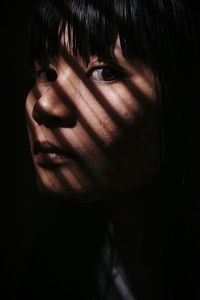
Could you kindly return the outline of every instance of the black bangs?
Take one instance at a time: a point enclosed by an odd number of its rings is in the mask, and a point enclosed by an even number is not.
[[[60,11],[50,1],[42,1],[38,7],[33,18],[30,28],[30,45],[31,63],[34,65],[35,60],[43,64],[48,64],[50,61],[55,60],[59,52],[60,36],[59,31],[60,25],[62,21],[62,15]]]
[[[117,37],[119,35],[121,43],[123,55],[129,58],[136,58],[143,61],[151,61],[151,47],[150,32],[155,33],[155,27],[146,12],[148,7],[142,7],[142,1],[128,0],[115,0],[111,1],[107,0],[50,0],[48,1],[42,1],[37,10],[31,28],[31,57],[42,63],[46,63],[57,58],[61,49],[61,41],[65,33],[65,42],[69,47],[70,51],[75,55],[80,55],[84,61],[88,61],[90,56],[96,55],[100,58],[107,58],[112,56]]]
[[[31,53],[32,62],[35,60],[44,64],[57,59],[61,52],[61,47],[66,46],[72,54],[81,56],[84,61],[89,61],[90,56],[109,57],[112,53],[116,41],[117,33],[116,27],[113,21],[113,9],[110,1],[77,0],[60,1],[52,0],[48,1],[42,1],[37,10],[32,23],[30,35]]]
[[[114,14],[112,1],[103,0],[85,0],[83,1],[78,0],[74,1],[69,1],[69,12],[68,17],[66,21],[67,27],[67,38],[69,43],[69,47],[74,55],[79,55],[84,59],[82,60],[88,61],[90,57],[96,55],[101,58],[103,58],[111,56],[114,48],[117,36],[117,31],[114,20]]]
[[[60,55],[63,44],[69,47],[72,54],[81,56],[83,60],[87,62],[91,56],[95,55],[103,59],[112,57],[117,37],[119,34],[123,55],[128,58],[135,59],[152,64],[165,61],[168,65],[167,56],[171,60],[179,48],[180,36],[177,27],[176,7],[178,2],[171,0],[149,0],[147,1],[139,0],[47,0],[41,2],[36,12],[31,28],[31,55],[32,59],[44,63],[54,60]]]

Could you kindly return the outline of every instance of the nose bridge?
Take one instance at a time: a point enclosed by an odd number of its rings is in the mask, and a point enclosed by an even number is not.
[[[63,89],[62,79],[57,78],[57,80],[50,86],[48,88],[40,97],[36,102],[33,108],[32,116],[37,123],[46,125],[51,126],[59,126],[63,127],[67,126],[70,127],[74,126],[75,122],[75,108],[73,104],[73,97],[75,97],[75,88],[69,83],[65,79],[65,85]],[[66,86],[69,85],[69,88]],[[67,93],[65,92],[67,89]]]

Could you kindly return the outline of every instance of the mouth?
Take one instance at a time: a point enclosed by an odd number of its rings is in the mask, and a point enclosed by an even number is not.
[[[63,148],[60,147],[49,142],[42,142],[36,141],[34,144],[33,150],[34,156],[34,160],[36,164],[45,168],[48,168],[57,167],[70,162],[71,161],[77,158],[76,153],[68,146],[67,145]]]

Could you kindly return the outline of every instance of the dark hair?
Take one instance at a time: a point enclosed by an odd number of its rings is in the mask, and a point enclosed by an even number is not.
[[[181,205],[185,217],[186,208],[192,206],[187,201],[183,201],[182,195],[175,193],[180,190],[190,196],[194,186],[195,164],[192,156],[197,130],[197,121],[196,123],[198,95],[197,91],[199,66],[200,40],[199,12],[195,1],[179,0],[112,0],[47,0],[40,3],[38,7],[31,26],[31,59],[44,63],[57,59],[62,49],[61,39],[67,27],[68,37],[71,51],[75,55],[80,55],[87,64],[90,55],[96,55],[101,58],[112,58],[116,39],[119,34],[123,55],[129,59],[136,59],[150,65],[155,75],[160,113],[160,122],[161,126],[160,133],[163,166],[160,183],[162,188],[171,187],[167,194],[169,196],[167,204],[163,204],[164,208],[168,207],[167,213],[171,213],[172,208],[177,212]]]

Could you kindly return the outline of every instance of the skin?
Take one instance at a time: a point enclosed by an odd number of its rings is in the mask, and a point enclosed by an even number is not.
[[[27,125],[31,151],[38,184],[41,190],[49,194],[64,197],[70,201],[80,201],[85,198],[90,199],[94,193],[96,198],[137,188],[152,180],[159,172],[160,163],[158,130],[158,109],[156,101],[154,75],[149,67],[136,61],[130,61],[123,57],[119,40],[116,43],[113,62],[103,62],[92,56],[87,66],[80,57],[76,57],[71,54],[69,49],[65,49],[56,62],[48,66],[44,66],[36,62],[36,80],[26,99]],[[65,151],[73,150],[73,155],[63,155],[55,153],[51,148],[50,143]],[[46,149],[37,148],[38,143]],[[48,69],[53,69],[51,77]],[[47,71],[42,70],[47,67]]]

